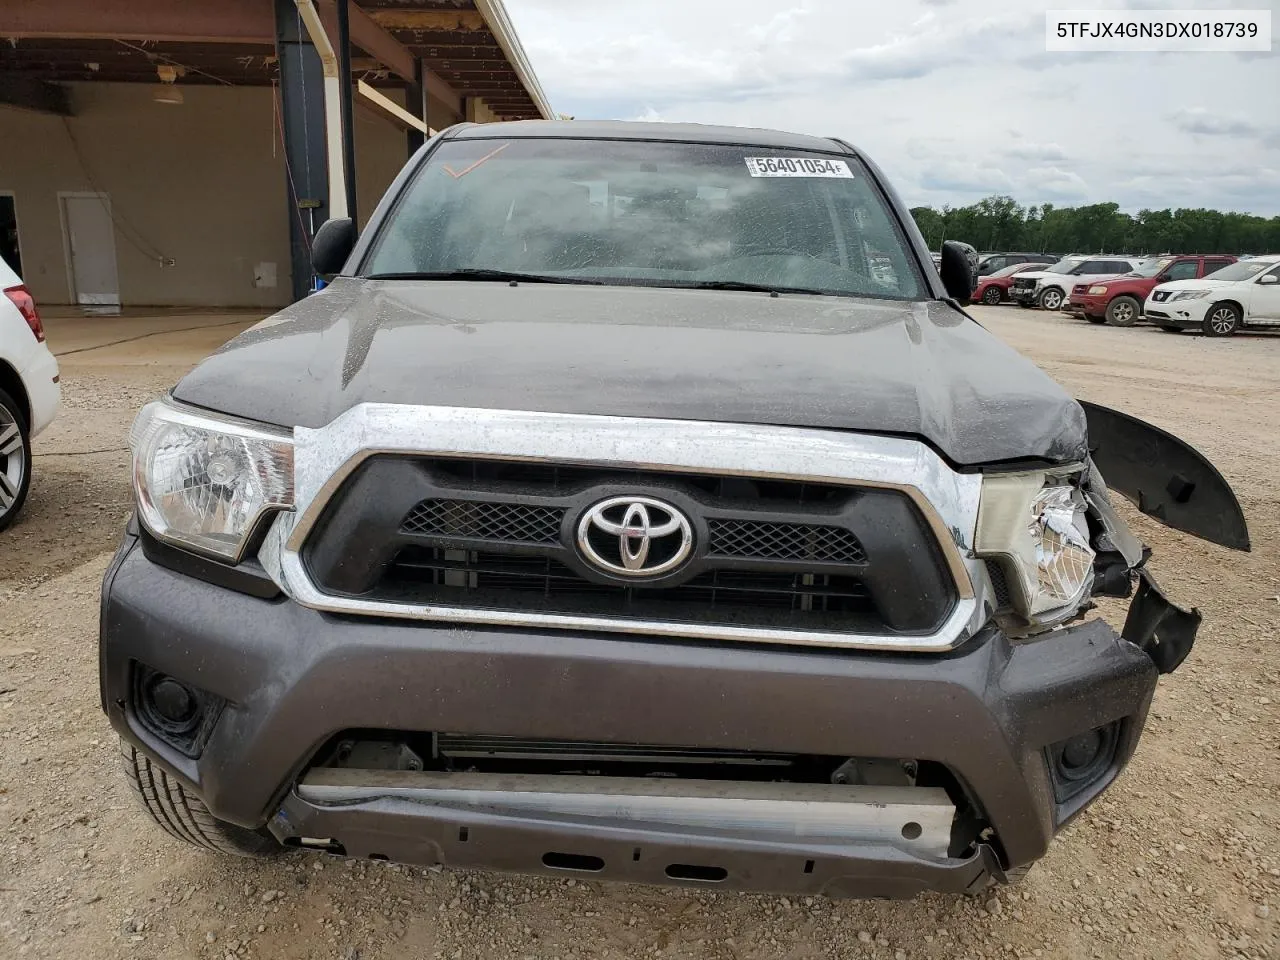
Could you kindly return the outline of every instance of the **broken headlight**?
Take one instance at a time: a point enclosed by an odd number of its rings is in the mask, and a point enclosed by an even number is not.
[[[135,421],[129,438],[134,460],[134,486],[140,520],[155,537],[232,563],[239,561],[259,521],[266,513],[293,506],[293,441],[289,433],[245,421],[196,412],[163,400],[146,405]]]
[[[1092,592],[1094,552],[1088,525],[1086,501],[1079,487],[1060,477],[1037,473],[985,476],[981,496],[976,543],[976,553],[1001,564],[1009,583],[1011,603],[1016,612],[1037,625],[1048,626],[1071,617]]]

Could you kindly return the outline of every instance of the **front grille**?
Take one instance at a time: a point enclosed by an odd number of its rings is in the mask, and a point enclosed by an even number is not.
[[[708,551],[711,556],[738,557],[858,565],[866,563],[866,555],[856,536],[846,529],[830,526],[762,522],[746,520],[726,519],[709,521],[710,541]]]
[[[404,520],[402,530],[408,533],[445,538],[521,543],[557,543],[565,511],[557,508],[508,502],[494,502],[445,499],[427,499],[417,504]]]
[[[712,570],[673,586],[627,586],[593,582],[553,558],[416,546],[402,549],[391,566],[380,594],[383,599],[411,598],[418,602],[684,622],[818,628],[849,623],[850,618],[874,618],[875,608],[865,586],[856,577],[798,572]]]
[[[725,475],[664,473],[630,468],[387,455],[368,458],[326,503],[300,553],[313,584],[326,594],[397,604],[576,616],[870,634],[930,632],[944,622],[957,600],[955,586],[932,528],[908,495],[892,489]],[[578,520],[602,500],[630,496],[654,498],[684,513],[693,528],[691,553],[678,567],[635,581],[602,567],[596,558],[621,548],[616,540],[594,546],[606,553],[593,556],[575,542]]]

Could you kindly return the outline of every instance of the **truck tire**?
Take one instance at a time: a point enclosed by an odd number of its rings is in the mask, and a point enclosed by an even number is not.
[[[1060,308],[1065,296],[1063,291],[1056,287],[1049,287],[1041,293],[1038,300],[1038,304],[1042,309],[1051,310],[1056,310]]]
[[[1022,883],[1035,863],[1007,869],[1005,872],[1006,880],[1002,882],[989,874],[985,883],[966,892],[965,896],[973,898],[980,897],[985,897],[998,892],[1005,887],[1017,887]]]
[[[1123,295],[1113,298],[1107,305],[1105,319],[1108,325],[1119,327],[1128,327],[1134,325],[1142,314],[1141,304],[1133,297]]]
[[[0,389],[0,532],[12,524],[21,510],[29,492],[32,467],[28,425],[23,407],[4,391]]]
[[[274,838],[264,832],[257,832],[216,819],[200,799],[185,792],[182,786],[129,744],[121,741],[123,770],[138,801],[155,822],[173,837],[208,850],[242,857],[261,858],[280,854],[284,850]]]
[[[1214,303],[1207,312],[1203,321],[1203,332],[1209,336],[1228,336],[1234,334],[1239,328],[1242,317],[1240,309],[1231,302]]]

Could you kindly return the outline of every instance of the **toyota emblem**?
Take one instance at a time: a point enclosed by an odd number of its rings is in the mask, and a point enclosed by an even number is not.
[[[624,577],[653,577],[676,569],[690,556],[693,546],[693,532],[689,519],[673,505],[657,499],[639,496],[625,496],[606,499],[591,506],[582,515],[577,525],[576,544],[584,558],[601,570]]]

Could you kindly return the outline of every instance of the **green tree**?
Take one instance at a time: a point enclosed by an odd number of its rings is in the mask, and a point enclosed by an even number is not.
[[[1135,215],[1123,213],[1115,202],[1058,208],[1050,203],[1022,208],[1010,197],[996,195],[966,207],[935,209],[924,205],[910,210],[931,248],[937,249],[943,239],[961,239],[981,249],[1020,249],[1037,252],[1158,254],[1163,253],[1264,253],[1280,251],[1280,217],[1265,218],[1248,214],[1205,209],[1141,210]]]

